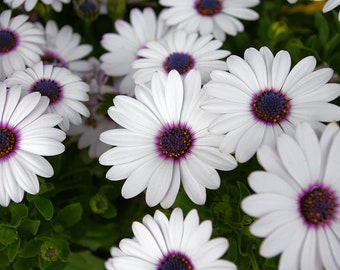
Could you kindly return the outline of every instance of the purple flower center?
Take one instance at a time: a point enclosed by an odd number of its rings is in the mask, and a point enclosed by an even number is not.
[[[10,128],[1,127],[0,130],[0,160],[3,158],[7,157],[10,154],[15,150],[17,142],[17,138],[16,133],[9,129]]]
[[[50,51],[46,51],[41,57],[41,61],[42,61],[44,65],[48,65],[48,64],[59,67],[66,67],[66,64],[63,59],[53,52]]]
[[[164,257],[159,263],[157,267],[157,270],[194,270],[194,267],[191,262],[189,258],[184,254],[180,252],[171,252],[165,256]]]
[[[337,204],[334,192],[330,189],[319,185],[314,185],[305,191],[301,197],[300,196],[299,202],[300,212],[306,223],[310,225],[316,226],[320,226],[329,224],[335,217],[337,210]]]
[[[180,159],[185,157],[190,152],[193,145],[194,140],[195,140],[193,135],[189,128],[183,125],[179,125],[172,127],[167,127],[162,130],[159,134],[156,139],[156,144],[161,157],[168,159],[172,159],[176,161]]]
[[[0,54],[7,53],[13,50],[16,46],[18,41],[17,37],[12,31],[6,30],[0,30]]]
[[[190,70],[194,67],[194,60],[189,54],[183,53],[173,53],[165,60],[163,65],[166,72],[169,72],[174,69],[178,71],[180,74],[184,74]]]
[[[289,113],[290,109],[290,101],[284,93],[272,89],[268,90],[264,90],[259,93],[254,95],[251,105],[251,110],[257,119],[267,124],[274,124],[279,123],[284,120],[285,120]]]
[[[40,92],[42,96],[47,96],[50,100],[50,104],[57,102],[60,98],[62,93],[62,87],[56,81],[49,79],[41,79],[35,83],[31,89],[31,92]]]
[[[222,4],[221,0],[197,0],[195,3],[195,7],[199,14],[203,15],[204,16],[212,16],[217,14],[221,12],[222,8]]]

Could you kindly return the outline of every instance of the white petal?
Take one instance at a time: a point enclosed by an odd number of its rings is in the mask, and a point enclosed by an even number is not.
[[[283,133],[277,140],[277,147],[280,157],[285,168],[289,173],[294,180],[303,188],[307,187],[312,181],[308,166],[308,163],[303,151],[293,138]]]
[[[269,172],[261,171],[255,171],[250,174],[248,178],[248,182],[251,188],[257,193],[272,193],[279,194],[290,197],[293,199],[297,198],[299,191],[295,186],[292,187],[286,180],[281,178],[281,177]]]
[[[297,141],[304,153],[307,161],[310,173],[312,180],[319,180],[320,173],[321,159],[321,151],[318,138],[316,134],[312,128],[308,124],[304,123],[297,127],[295,136]]]
[[[289,222],[281,226],[270,234],[262,243],[260,247],[260,252],[261,256],[263,256],[267,258],[270,258],[275,256],[281,253],[288,247],[292,240],[293,242],[295,237],[300,232],[302,225],[300,220],[295,220],[290,222]]]
[[[148,186],[146,192],[146,201],[149,206],[152,207],[156,205],[162,201],[165,195],[168,191],[170,187],[173,174],[173,162],[165,160],[163,160],[163,161],[159,163],[157,167],[153,168],[154,170],[149,180]]]
[[[250,230],[252,234],[258,237],[266,237],[278,228],[282,226],[286,223],[299,219],[298,213],[294,211],[286,210],[279,210],[270,213],[262,217],[251,224]]]
[[[242,163],[247,161],[255,154],[262,142],[264,137],[264,134],[266,130],[266,126],[260,122],[257,122],[244,133],[240,139],[236,147],[235,154],[236,160]]]
[[[134,197],[140,193],[147,187],[154,172],[156,168],[158,168],[161,161],[161,159],[155,158],[154,158],[145,163],[130,174],[130,175],[125,182],[122,188],[122,196],[125,198],[130,198]]]
[[[283,210],[292,210],[297,209],[297,202],[289,197],[277,194],[270,194],[266,193],[264,194],[257,194],[251,195],[242,200],[241,205],[242,210],[246,213],[252,216],[257,217],[261,217],[270,213],[274,211]]]

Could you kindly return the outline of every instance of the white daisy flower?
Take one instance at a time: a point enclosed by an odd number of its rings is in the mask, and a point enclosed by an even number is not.
[[[168,8],[163,9],[161,12],[160,17],[164,19],[167,24],[189,32],[198,32],[202,35],[213,34],[216,39],[223,41],[225,42],[226,34],[234,36],[239,32],[244,31],[244,27],[240,19],[245,20],[257,20],[259,17],[258,13],[251,9],[250,8],[259,4],[261,0],[183,0],[159,0],[160,4]]]
[[[163,40],[149,42],[141,49],[137,53],[140,58],[134,61],[132,65],[137,70],[134,75],[134,79],[137,84],[150,82],[152,75],[155,71],[161,70],[167,73],[174,69],[178,71],[183,76],[193,69],[199,70],[202,78],[202,83],[206,83],[210,79],[209,75],[211,71],[216,69],[223,70],[227,69],[225,61],[219,60],[228,56],[230,52],[226,50],[218,50],[222,46],[222,42],[218,40],[213,40],[213,36],[209,35],[199,37],[198,33],[191,33],[189,34],[184,31],[179,30],[179,31],[169,33]]]
[[[322,11],[325,13],[330,11],[334,9],[340,5],[340,0],[328,0],[323,7]],[[339,22],[340,20],[340,12],[339,10],[338,17]]]
[[[265,238],[260,248],[260,254],[267,258],[273,257],[281,254],[278,270],[308,269],[315,270],[329,269],[340,269],[340,195],[339,174],[340,150],[340,133],[338,125],[334,123],[329,124],[323,131],[320,140],[310,125],[302,122],[296,129],[295,138],[284,134],[278,137],[276,149],[268,146],[262,146],[258,151],[258,161],[264,167],[265,171],[258,171],[251,173],[248,179],[249,185],[256,193],[245,198],[240,205],[247,214],[258,218],[250,227],[250,232],[256,236]]]
[[[41,59],[44,64],[49,64],[60,67],[65,67],[76,74],[81,75],[85,72],[90,72],[92,65],[86,60],[81,60],[92,51],[92,46],[88,44],[80,44],[81,37],[79,33],[74,33],[72,27],[68,25],[63,26],[59,31],[58,27],[55,21],[50,21],[47,22],[44,30],[45,34],[46,44],[43,48],[43,52],[41,55]],[[42,24],[39,26],[43,28]]]
[[[10,77],[6,81],[9,86],[18,84],[22,86],[23,92],[27,93],[36,92],[40,92],[42,96],[47,96],[50,101],[47,111],[59,114],[64,119],[59,124],[60,128],[66,132],[69,128],[70,122],[76,125],[81,124],[82,120],[80,115],[87,117],[90,115],[89,111],[83,103],[89,99],[87,92],[89,91],[89,86],[76,75],[67,69],[50,65],[44,65],[41,61],[31,68],[28,68],[23,71],[17,71]]]
[[[153,269],[162,270],[171,269],[192,270],[196,269],[205,270],[237,270],[235,264],[226,260],[220,259],[227,250],[229,246],[229,241],[225,238],[221,237],[210,239],[212,234],[212,222],[208,219],[199,224],[199,216],[196,209],[191,210],[184,219],[182,210],[179,207],[173,210],[169,219],[160,211],[157,209],[153,217],[149,215],[144,216],[142,223],[133,221],[132,228],[134,235],[134,239],[122,239],[119,244],[119,249],[114,247],[111,251],[113,257],[108,259],[105,264],[107,270],[128,270],[133,269],[138,270]]]
[[[235,152],[238,162],[245,162],[253,156],[261,144],[275,145],[276,137],[282,133],[292,134],[298,124],[302,121],[306,121],[321,131],[324,125],[318,121],[328,122],[340,120],[340,107],[329,103],[340,95],[340,85],[335,83],[327,83],[334,73],[330,68],[315,69],[316,59],[310,56],[303,59],[290,71],[291,59],[288,51],[280,51],[274,56],[267,47],[262,47],[259,51],[253,48],[246,49],[243,59],[233,55],[227,58],[228,72],[214,71],[210,74],[212,79],[204,88],[209,96],[214,97],[203,104],[202,108],[222,115],[210,125],[209,130],[213,132],[226,134],[220,148],[228,153]]]
[[[42,46],[44,43],[43,32],[31,23],[26,21],[30,18],[26,15],[18,15],[12,18],[11,17],[11,10],[6,10],[0,13],[0,79],[1,81],[12,74],[16,70],[23,70],[28,66],[32,66],[40,60],[39,56],[42,52]]]
[[[21,5],[24,5],[24,9],[27,11],[32,11],[36,5],[38,1],[39,0],[4,0],[4,4],[5,3],[11,7],[13,10]],[[62,5],[65,4],[70,3],[70,0],[41,0],[42,3],[46,5],[51,5],[51,6],[55,11],[60,12],[62,9]]]
[[[121,93],[130,95],[130,96],[134,95],[135,83],[134,85],[133,75],[135,71],[132,67],[132,62],[138,58],[137,51],[145,45],[148,41],[157,40],[163,37],[168,30],[163,21],[156,17],[154,10],[148,7],[141,11],[139,9],[133,8],[130,12],[130,23],[120,19],[115,21],[115,26],[117,33],[108,33],[104,35],[101,41],[101,45],[110,52],[104,54],[99,58],[102,62],[102,69],[109,75],[116,77],[120,77],[120,86],[119,86]]]
[[[183,82],[178,72],[174,70],[167,75],[161,72],[155,72],[151,82],[151,90],[145,85],[136,87],[136,98],[120,95],[114,98],[114,106],[109,108],[108,113],[111,118],[123,128],[106,131],[99,136],[102,141],[115,147],[104,153],[99,159],[100,164],[112,166],[106,174],[107,179],[115,181],[126,179],[122,189],[122,197],[127,198],[134,197],[146,189],[146,201],[149,206],[154,206],[159,203],[165,208],[170,207],[176,198],[181,182],[187,195],[195,204],[204,204],[206,199],[206,189],[217,189],[220,184],[220,177],[216,170],[233,170],[237,165],[235,159],[227,153],[223,154],[219,151],[218,146],[222,136],[208,133],[207,127],[215,116],[200,109],[199,105],[206,96],[201,88],[201,79],[198,71],[191,71],[185,78]]]
[[[46,177],[52,177],[54,172],[50,163],[41,155],[48,156],[52,156],[64,152],[65,148],[61,141],[65,140],[65,133],[59,129],[53,127],[62,120],[59,115],[53,114],[44,114],[49,102],[47,98],[42,96],[38,93],[31,93],[20,98],[21,94],[21,90],[20,86],[14,86],[7,91],[5,83],[1,82],[0,85],[0,182],[0,205],[7,207],[11,199],[17,203],[22,201],[25,192],[36,195],[39,191],[39,182],[37,176]]]

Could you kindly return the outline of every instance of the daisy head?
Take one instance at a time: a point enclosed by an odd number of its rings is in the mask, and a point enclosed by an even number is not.
[[[320,138],[308,123],[304,122],[297,127],[294,137],[283,133],[278,137],[276,147],[262,146],[258,151],[257,157],[260,164],[264,167],[265,171],[258,171],[251,173],[248,179],[249,185],[256,193],[245,198],[241,204],[243,210],[248,214],[257,218],[250,228],[251,233],[256,236],[265,238],[260,248],[260,254],[267,258],[281,254],[279,265],[279,270],[286,269],[340,269],[340,260],[338,254],[340,246],[340,190],[338,169],[340,158],[340,133],[339,126],[334,123],[328,124],[323,131]]]
[[[190,70],[195,69],[200,72],[203,84],[209,80],[209,74],[213,69],[226,70],[226,66],[225,61],[219,60],[228,56],[230,52],[226,50],[222,50],[218,49],[222,46],[222,41],[214,40],[212,35],[200,36],[196,33],[186,33],[185,31],[179,30],[180,31],[170,32],[163,40],[153,41],[146,44],[144,48],[140,49],[138,52],[139,59],[135,60],[132,65],[137,70],[134,77],[136,83],[145,83],[150,82],[153,73],[159,70],[168,73],[172,70],[176,70],[180,75],[186,75]]]
[[[193,209],[184,217],[181,208],[175,208],[172,212],[169,218],[157,209],[154,216],[146,215],[143,219],[142,223],[136,221],[132,225],[132,230],[134,234],[134,239],[122,239],[119,244],[119,248],[115,247],[111,249],[112,258],[108,259],[105,264],[106,270],[125,270],[134,269],[138,270],[149,269],[165,270],[169,269],[194,270],[198,269],[207,270],[213,269],[220,270],[236,270],[235,264],[226,260],[220,259],[225,253],[229,246],[228,240],[222,237],[211,239],[212,231],[212,224],[210,220],[206,220],[199,224],[199,216],[197,211]]]
[[[4,0],[4,4],[5,3],[11,7],[13,9],[17,8],[22,5],[24,6],[25,11],[32,11],[37,4],[38,2],[38,0]],[[41,0],[42,3],[46,5],[51,5],[51,6],[55,11],[60,12],[62,9],[62,5],[65,4],[70,3],[70,0]]]
[[[249,8],[256,6],[261,1],[257,0],[249,0],[245,1],[235,0],[189,0],[185,1],[177,0],[159,0],[160,4],[168,8],[162,10],[160,15],[168,25],[176,27],[178,29],[182,29],[188,32],[198,32],[202,35],[213,34],[216,39],[224,41],[226,37],[226,34],[235,36],[239,32],[243,31],[244,27],[240,19],[245,20],[255,20],[259,18],[258,13]]]
[[[44,31],[45,34],[46,44],[43,49],[43,52],[40,56],[44,64],[48,64],[59,67],[66,67],[71,71],[77,74],[81,75],[85,72],[89,72],[91,69],[91,64],[86,60],[82,59],[89,54],[92,50],[92,46],[87,44],[80,45],[80,41],[81,37],[78,33],[74,33],[72,27],[68,25],[64,26],[59,30],[57,25],[55,21],[50,20],[46,24]]]
[[[26,21],[30,18],[26,15],[18,15],[12,18],[11,15],[11,10],[6,10],[1,12],[0,17],[0,80],[3,80],[17,70],[24,70],[27,66],[31,66],[39,61],[39,56],[42,52],[42,47],[45,42],[42,31],[36,27],[31,23]]]
[[[229,153],[222,154],[218,148],[222,136],[208,133],[207,127],[216,116],[200,109],[199,105],[205,97],[204,93],[201,88],[201,79],[198,71],[192,71],[182,80],[181,75],[174,69],[168,74],[161,72],[156,72],[152,79],[150,88],[146,85],[136,86],[136,98],[119,95],[114,98],[114,106],[109,108],[108,115],[123,128],[105,131],[99,138],[104,142],[115,147],[104,153],[99,159],[100,164],[112,166],[106,174],[107,179],[115,181],[126,179],[122,189],[122,194],[124,198],[134,197],[146,189],[146,201],[149,206],[154,206],[159,203],[165,208],[170,207],[176,198],[181,182],[185,191],[193,202],[204,205],[206,198],[205,189],[217,189],[220,184],[220,177],[215,169],[230,170],[236,168],[236,161]]]
[[[163,37],[169,29],[160,18],[158,18],[152,8],[147,7],[142,11],[134,7],[130,12],[130,23],[120,19],[116,20],[115,25],[116,33],[108,33],[104,35],[101,41],[101,44],[108,52],[99,57],[102,62],[102,69],[109,75],[120,78],[120,86],[119,86],[121,93],[127,94],[131,96],[134,95],[134,91],[135,85],[133,79],[133,75],[135,71],[132,67],[133,61],[138,58],[137,51],[141,48],[143,48],[148,41],[157,40]]]
[[[61,142],[66,138],[65,133],[59,129],[53,127],[63,119],[59,115],[55,114],[45,113],[49,103],[48,98],[40,96],[40,93],[32,93],[22,96],[20,86],[17,85],[7,89],[6,84],[2,82],[0,84],[0,191],[0,205],[7,206],[11,200],[18,202],[22,201],[25,192],[35,194],[39,192],[39,183],[37,175],[44,177],[49,177],[53,176],[53,169],[49,162],[41,156],[51,156],[59,154],[63,152],[65,148]]]
[[[310,56],[303,59],[290,70],[291,64],[291,59],[288,51],[280,51],[274,56],[267,47],[262,47],[259,51],[253,48],[245,50],[244,58],[232,55],[227,60],[228,72],[218,71],[212,71],[211,76],[212,80],[203,87],[212,98],[203,104],[201,107],[212,112],[221,114],[219,118],[210,125],[209,130],[213,132],[226,134],[220,148],[228,152],[235,152],[237,161],[244,162],[248,160],[254,155],[261,144],[275,145],[276,137],[282,133],[292,134],[299,122],[306,121],[319,130],[323,130],[323,124],[318,121],[327,122],[340,120],[340,107],[329,103],[340,95],[340,85],[335,83],[327,83],[334,73],[331,68],[322,68],[315,70],[316,62],[315,58]]]
[[[17,71],[10,77],[6,81],[8,85],[13,85],[20,84],[24,93],[38,92],[42,95],[48,97],[49,101],[49,105],[46,111],[60,114],[63,119],[59,124],[60,128],[66,132],[69,128],[70,122],[76,125],[82,124],[81,115],[87,117],[90,115],[89,111],[83,103],[89,99],[87,92],[89,91],[89,86],[76,75],[67,69],[50,65],[44,65],[41,61],[31,68],[28,68],[23,71]]]

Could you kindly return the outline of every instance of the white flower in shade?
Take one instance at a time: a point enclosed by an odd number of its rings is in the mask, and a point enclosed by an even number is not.
[[[70,128],[67,132],[68,135],[80,135],[78,142],[78,149],[83,149],[89,147],[88,153],[90,158],[97,158],[106,151],[110,149],[111,146],[100,141],[99,137],[101,133],[107,130],[116,128],[119,126],[111,120],[108,115],[101,114],[98,110],[102,105],[105,94],[113,94],[118,92],[114,87],[106,85],[108,78],[100,68],[100,62],[95,58],[91,57],[89,61],[91,65],[93,73],[85,77],[84,80],[88,82],[90,86],[89,100],[86,105],[91,114],[81,125],[70,125]]]
[[[102,141],[115,147],[104,153],[99,159],[100,164],[112,166],[105,176],[110,180],[116,181],[127,178],[122,189],[122,197],[127,198],[134,197],[146,189],[146,201],[149,206],[154,206],[159,203],[165,208],[170,207],[176,198],[181,182],[185,191],[191,200],[197,204],[204,204],[206,199],[206,189],[217,189],[220,184],[220,177],[215,169],[230,170],[235,168],[237,164],[234,158],[227,153],[223,154],[219,151],[218,146],[222,136],[208,133],[207,127],[215,116],[200,109],[199,105],[206,96],[201,88],[201,79],[198,71],[192,71],[185,77],[184,82],[177,71],[173,70],[167,75],[161,72],[156,72],[151,82],[151,90],[145,85],[136,86],[136,99],[121,95],[114,97],[114,106],[109,108],[108,113],[111,118],[123,128],[106,131],[99,136]]]
[[[290,70],[291,64],[291,59],[288,51],[280,51],[274,56],[267,47],[262,47],[259,51],[253,48],[249,48],[245,52],[244,59],[233,55],[227,58],[228,72],[214,71],[210,74],[212,79],[204,88],[211,99],[203,104],[202,108],[222,115],[210,125],[209,130],[215,133],[226,133],[221,145],[221,150],[228,152],[235,152],[237,161],[244,162],[248,160],[254,155],[261,144],[275,145],[276,137],[282,133],[292,134],[298,124],[302,121],[307,121],[315,128],[322,130],[324,125],[318,121],[328,122],[340,120],[340,107],[327,102],[334,100],[340,95],[340,85],[335,83],[327,83],[332,76],[333,72],[331,68],[322,68],[315,71],[316,62],[315,58],[310,56],[303,59]]]
[[[59,31],[58,27],[55,21],[50,21],[47,22],[44,30],[45,34],[46,44],[43,48],[43,52],[41,55],[41,59],[44,64],[49,64],[60,67],[66,67],[71,71],[80,75],[91,70],[91,64],[87,60],[83,60],[84,57],[89,54],[92,50],[92,46],[87,44],[80,44],[81,37],[79,33],[74,33],[72,27],[68,25],[63,26]]]
[[[88,156],[91,158],[97,158],[105,152],[111,148],[111,146],[100,141],[99,138],[100,134],[106,131],[111,129],[118,128],[118,125],[116,124],[110,119],[105,115],[97,114],[93,114],[80,125],[71,125],[69,130],[67,132],[68,135],[80,135],[79,139],[77,144],[79,149],[83,149],[89,147],[88,152]]]
[[[198,32],[202,35],[213,34],[215,38],[224,41],[227,35],[225,34],[234,36],[239,32],[244,31],[244,27],[240,20],[255,20],[259,18],[258,13],[251,9],[250,8],[259,4],[260,0],[190,0],[183,1],[181,0],[159,0],[160,4],[168,8],[163,9],[161,12],[160,17],[164,19],[167,24],[189,32]]]
[[[279,270],[308,269],[314,270],[331,269],[340,269],[340,196],[339,173],[340,151],[340,133],[338,125],[334,123],[328,124],[323,131],[320,140],[310,125],[304,122],[298,126],[294,137],[284,134],[278,137],[276,149],[268,146],[262,146],[258,151],[258,161],[264,167],[265,171],[258,171],[251,173],[248,179],[249,185],[256,193],[245,198],[240,205],[247,214],[258,218],[250,227],[250,232],[256,236],[265,238],[260,248],[260,254],[267,258],[273,257],[281,254],[279,265]]]
[[[6,85],[3,81],[0,85],[0,186],[0,204],[7,207],[11,199],[15,202],[23,201],[24,192],[35,194],[39,192],[39,184],[37,175],[44,177],[52,177],[54,172],[50,163],[42,156],[51,156],[59,154],[63,152],[65,148],[61,142],[66,138],[64,131],[53,127],[62,120],[60,116],[56,114],[44,114],[49,103],[48,98],[42,96],[38,93],[31,93],[26,95],[21,98],[21,91],[20,86],[14,86],[7,90]]]
[[[18,7],[23,4],[26,11],[30,11],[33,10],[36,5],[38,1],[39,0],[4,0],[4,4],[5,3],[8,5],[13,9]],[[63,2],[65,4],[70,3],[70,0],[41,0],[42,3],[46,5],[51,5],[54,10],[58,12],[60,12],[62,9]]]
[[[340,0],[328,0],[323,7],[323,10],[321,10],[325,13],[330,11],[334,9],[340,5]],[[340,22],[340,11],[338,15],[338,19]]]
[[[44,42],[43,32],[28,21],[28,15],[18,15],[12,18],[11,17],[11,10],[6,10],[0,13],[0,79],[1,81],[12,74],[16,70],[23,70],[28,66],[32,66],[40,60],[39,56],[42,52],[42,46]]]
[[[104,54],[99,58],[102,62],[102,68],[109,76],[120,77],[120,91],[125,94],[134,95],[135,83],[134,85],[133,75],[135,71],[132,67],[133,61],[138,58],[137,51],[145,45],[148,41],[161,39],[168,30],[163,21],[156,17],[155,11],[151,8],[146,8],[142,11],[135,8],[130,11],[130,23],[120,19],[115,21],[115,26],[117,33],[108,33],[104,35],[101,41],[101,45],[110,52]]]
[[[190,70],[195,69],[200,72],[202,79],[202,83],[206,83],[210,79],[209,75],[211,71],[216,69],[221,70],[226,70],[226,65],[225,61],[219,60],[228,56],[230,52],[226,50],[218,50],[222,46],[222,42],[218,40],[213,40],[213,36],[209,35],[199,37],[198,33],[191,33],[189,34],[184,31],[179,30],[179,31],[169,33],[163,40],[149,42],[141,49],[138,52],[139,59],[135,60],[132,65],[137,70],[134,75],[134,79],[137,84],[150,82],[152,75],[155,71],[161,70],[167,73],[174,69],[178,71],[181,75],[187,74]]]
[[[174,208],[169,219],[161,211],[156,210],[154,216],[148,215],[144,216],[142,223],[133,221],[132,228],[134,235],[134,239],[122,239],[119,244],[119,248],[113,247],[111,251],[113,257],[108,259],[105,264],[107,270],[128,270],[132,269],[139,270],[151,269],[164,270],[171,269],[192,270],[196,269],[205,270],[236,270],[236,266],[231,262],[220,258],[227,250],[229,246],[229,242],[226,238],[220,237],[210,239],[212,234],[212,224],[210,220],[206,220],[200,223],[198,213],[195,209],[191,210],[184,218],[181,208]]]
[[[47,111],[61,115],[63,120],[59,124],[60,128],[66,132],[69,128],[70,122],[76,125],[81,124],[82,120],[80,115],[87,117],[90,115],[89,111],[83,103],[89,99],[87,92],[89,91],[89,86],[76,75],[67,69],[50,65],[44,65],[41,61],[31,68],[28,68],[23,71],[17,71],[10,77],[6,81],[8,85],[21,85],[24,93],[39,92],[44,96],[48,97],[50,101]]]

